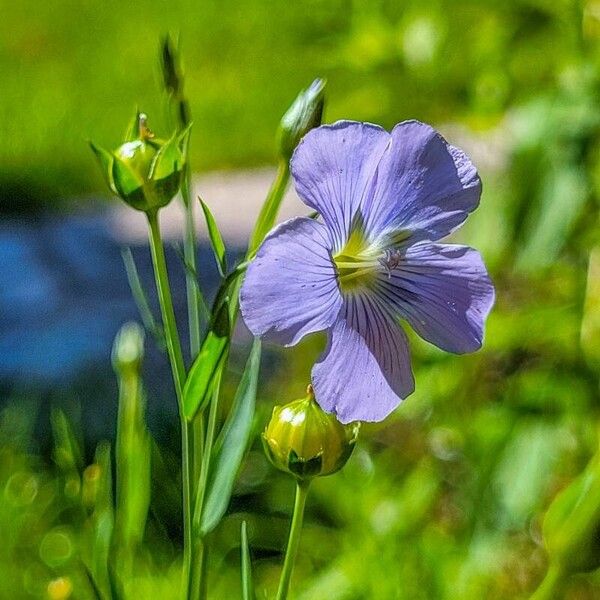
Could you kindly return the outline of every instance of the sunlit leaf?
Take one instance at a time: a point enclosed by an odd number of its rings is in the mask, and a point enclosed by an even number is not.
[[[203,537],[215,528],[225,513],[231,496],[236,476],[240,466],[248,444],[254,414],[260,364],[261,348],[261,340],[255,339],[242,377],[235,396],[231,410],[219,437],[215,444],[208,485],[207,495],[200,520],[200,532]]]
[[[217,224],[208,206],[199,198],[200,203],[204,214],[209,235],[209,238],[219,272],[222,277],[225,277],[225,273],[227,272],[227,261],[225,245]]]

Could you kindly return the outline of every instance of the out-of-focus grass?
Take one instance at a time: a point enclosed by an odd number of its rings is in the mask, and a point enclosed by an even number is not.
[[[457,4],[445,2],[343,0],[282,2],[275,0],[250,0],[193,2],[189,0],[142,0],[137,2],[60,0],[47,3],[25,0],[2,4],[3,35],[0,39],[0,197],[3,210],[23,210],[104,188],[84,143],[91,138],[107,146],[116,145],[136,105],[148,112],[158,132],[165,126],[156,65],[159,39],[166,31],[180,32],[186,66],[187,90],[195,122],[191,151],[194,168],[200,170],[258,164],[273,160],[273,130],[291,99],[316,76],[328,77],[329,119],[348,118],[373,121],[389,127],[401,119],[414,117],[433,122],[468,120],[475,127],[485,126],[499,119],[508,105],[554,85],[555,69],[568,65],[578,52],[581,36],[576,11],[567,3],[515,1],[506,3],[470,1]]]

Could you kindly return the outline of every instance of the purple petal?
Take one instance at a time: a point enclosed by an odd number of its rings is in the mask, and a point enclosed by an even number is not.
[[[308,218],[295,218],[281,224],[268,235],[260,247],[254,260],[250,263],[240,294],[240,306],[245,323],[253,334],[286,346],[295,345],[304,335],[326,329],[334,322],[341,308],[342,301],[330,252],[331,244],[329,233],[323,224]]]
[[[406,253],[399,266],[388,275],[384,273],[380,274],[377,286],[378,293],[405,318],[420,336],[444,350],[460,354],[475,351],[481,347],[485,320],[494,302],[494,289],[480,255],[477,251],[465,246],[433,244],[421,242],[407,249]]]
[[[448,144],[438,132],[428,125],[415,121],[406,121],[397,125],[391,133],[391,143],[379,165],[377,172],[377,180],[372,197],[364,204],[363,211],[371,238],[389,229],[405,229],[414,232],[413,241],[421,239],[438,240],[456,229],[478,205],[481,192],[481,183],[475,167],[462,151]]]
[[[332,232],[334,240],[334,249],[339,250],[347,239],[355,213],[365,199],[371,192],[375,171],[390,140],[390,134],[380,127],[372,124],[349,121],[340,121],[331,125],[327,125],[311,130],[303,139],[294,152],[290,166],[298,194],[303,201],[322,215],[326,224]]]
[[[316,400],[325,411],[334,412],[342,423],[357,421],[381,421],[407,396],[415,389],[406,337],[401,327],[390,318],[375,299],[364,295],[347,297],[338,318],[329,332],[327,349],[313,368],[312,379]]]

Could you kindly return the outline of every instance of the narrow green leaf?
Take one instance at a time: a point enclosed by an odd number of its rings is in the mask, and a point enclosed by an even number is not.
[[[208,206],[204,203],[202,199],[198,198],[202,208],[205,218],[210,241],[220,275],[224,278],[227,271],[227,265],[226,248],[217,224]]]
[[[213,320],[210,328],[201,346],[200,351],[191,368],[184,386],[183,395],[184,415],[190,422],[194,418],[197,412],[204,409],[208,401],[213,378],[229,345],[230,337],[228,310],[228,302],[225,301],[217,311],[213,311]]]
[[[517,266],[526,271],[551,265],[567,242],[589,194],[585,171],[581,166],[569,165],[557,167],[549,171],[545,177],[541,186],[541,196],[537,208],[529,211],[526,224],[527,232],[518,256]]]
[[[247,524],[245,520],[241,523],[241,566],[242,588],[242,600],[255,600],[252,576],[251,558],[248,541],[247,530]]]
[[[214,455],[211,462],[212,468],[209,477],[207,494],[200,520],[200,535],[204,536],[215,528],[227,510],[237,474],[247,447],[251,431],[255,407],[261,352],[261,343],[259,339],[255,339],[241,380],[236,393],[230,413],[214,446]]]
[[[96,145],[91,141],[89,141],[90,147],[94,153],[99,163],[105,181],[112,192],[118,195],[113,179],[113,166],[114,158],[112,154],[106,150]]]
[[[91,558],[91,570],[94,580],[105,592],[107,596],[111,597],[110,591],[113,586],[109,569],[110,554],[113,535],[114,521],[112,486],[111,450],[109,442],[102,442],[98,445],[95,455],[95,461],[100,471],[99,486],[93,513],[91,517],[92,525]]]
[[[147,295],[142,285],[136,265],[130,248],[125,248],[122,252],[122,257],[126,271],[128,282],[142,321],[145,327],[153,336],[157,344],[162,351],[166,348],[166,343],[163,329],[157,322],[151,310]]]
[[[191,264],[186,259],[184,250],[180,244],[175,243],[171,246],[180,260],[184,268],[186,276],[191,278],[196,289],[198,306],[199,312],[205,322],[209,322],[211,318],[210,311],[200,285],[198,274]]]
[[[208,402],[210,390],[214,376],[229,346],[232,326],[231,315],[237,306],[237,302],[230,302],[231,294],[237,294],[237,285],[248,264],[243,263],[238,266],[222,281],[213,304],[211,321],[209,331],[204,340],[201,349],[190,370],[184,388],[184,413],[187,419],[192,420],[199,410],[203,410]]]
[[[55,408],[51,412],[51,423],[54,442],[54,459],[59,468],[64,472],[70,474],[77,474],[81,471],[83,463],[81,447],[77,439],[70,423],[63,411]]]

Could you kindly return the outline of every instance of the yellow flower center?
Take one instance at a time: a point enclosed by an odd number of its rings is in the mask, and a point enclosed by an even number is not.
[[[344,247],[333,256],[339,283],[342,293],[350,293],[360,289],[365,289],[376,279],[378,271],[389,274],[401,264],[403,254],[401,250],[393,246],[402,243],[409,236],[408,232],[402,231],[395,232],[391,235],[384,236],[376,242],[369,241],[359,221],[353,227],[350,235]]]

